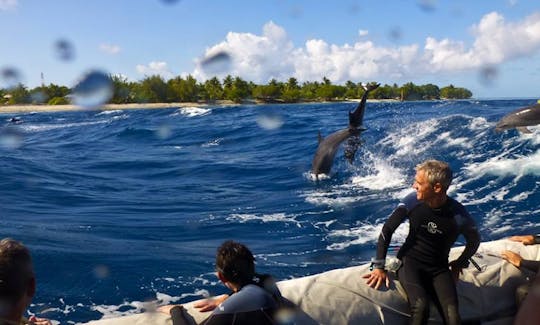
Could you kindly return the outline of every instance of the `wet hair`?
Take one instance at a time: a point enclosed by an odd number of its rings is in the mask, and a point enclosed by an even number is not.
[[[230,282],[243,286],[251,282],[255,274],[255,267],[254,263],[255,259],[252,253],[245,245],[230,240],[225,242],[217,249],[216,262],[216,269]]]
[[[31,256],[29,250],[20,242],[10,238],[5,238],[0,241],[0,316],[2,316],[15,306],[25,294],[28,288],[30,281],[34,276]]]
[[[446,191],[450,185],[453,177],[452,171],[448,164],[444,162],[436,160],[428,160],[416,166],[416,170],[417,172],[421,170],[425,172],[426,177],[429,183],[433,186],[437,183],[440,183],[444,191]]]

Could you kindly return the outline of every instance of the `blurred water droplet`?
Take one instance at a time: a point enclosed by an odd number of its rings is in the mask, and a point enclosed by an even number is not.
[[[177,3],[181,1],[179,0],[161,0],[161,2],[168,5],[172,5]]]
[[[281,115],[274,113],[264,113],[260,115],[259,115],[256,120],[257,124],[262,128],[268,130],[274,130],[280,128],[284,123],[283,117]]]
[[[210,55],[203,59],[200,63],[201,67],[208,73],[220,73],[228,71],[230,67],[232,60],[231,56],[225,51],[221,51],[215,54]]]
[[[47,99],[47,95],[43,92],[41,91],[37,91],[33,93],[30,95],[31,103],[36,104],[40,104],[44,103]]]
[[[163,140],[170,138],[172,134],[172,131],[169,125],[162,125],[156,130],[156,134],[158,137],[159,138]]]
[[[21,76],[17,69],[9,67],[8,67],[1,69],[0,74],[2,83],[5,84],[5,88],[10,89],[17,87],[21,82]]]
[[[20,148],[22,145],[24,138],[23,132],[17,127],[13,126],[4,126],[0,131],[0,147],[9,150],[14,150]],[[14,120],[12,118],[10,121]],[[17,122],[12,122],[15,123]]]
[[[436,10],[437,2],[437,0],[419,0],[418,3],[418,5],[423,11],[428,12],[432,12]]]
[[[69,41],[65,40],[57,40],[54,46],[56,54],[60,60],[66,61],[70,61],[74,59],[74,51],[75,53],[74,47]]]
[[[479,77],[481,82],[486,86],[493,86],[493,85],[498,77],[498,71],[496,67],[492,66],[486,66],[486,67],[481,68]]]
[[[100,71],[96,71],[94,70],[84,75],[77,84],[73,87],[71,96],[72,102],[76,105],[86,109],[91,109],[96,108],[108,102],[112,98],[113,92],[113,84],[108,75]]]
[[[389,39],[394,42],[397,42],[401,40],[403,36],[402,33],[401,28],[397,27],[395,27],[391,29],[388,34]]]
[[[96,265],[94,268],[93,272],[95,277],[99,279],[104,279],[108,277],[109,277],[110,273],[109,268],[105,265]]]

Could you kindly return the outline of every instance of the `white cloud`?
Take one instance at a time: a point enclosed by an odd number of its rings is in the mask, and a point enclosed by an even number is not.
[[[207,49],[204,58],[224,51],[231,57],[230,68],[217,77],[228,74],[256,82],[266,82],[272,78],[283,80],[294,77],[301,81],[321,80],[324,76],[336,83],[343,83],[348,80],[395,80],[400,78],[409,80],[435,73],[449,73],[483,68],[487,65],[498,65],[518,58],[531,56],[540,52],[540,13],[534,13],[518,22],[507,22],[502,15],[493,12],[482,17],[479,23],[471,27],[470,31],[474,38],[472,45],[456,40],[427,37],[424,44],[412,44],[388,47],[378,46],[371,41],[362,39],[353,44],[337,45],[318,39],[307,40],[303,47],[295,47],[289,39],[285,30],[271,21],[264,25],[262,35],[243,33],[229,32],[224,41]],[[197,66],[191,74],[200,81],[214,76],[201,65],[202,60],[196,60]],[[368,32],[360,29],[359,36],[367,36]]]
[[[369,33],[369,31],[367,30],[360,30],[359,29],[358,34],[360,37],[364,37],[368,35]]]
[[[113,55],[118,54],[121,50],[121,48],[117,45],[104,43],[99,46],[100,50],[105,53]]]
[[[16,8],[18,4],[18,0],[0,0],[0,11],[4,11],[9,10]]]
[[[147,65],[137,65],[136,67],[136,71],[141,74],[147,76],[159,75],[165,79],[169,79],[173,77],[174,77],[174,75],[169,69],[166,62],[159,61],[154,61],[152,62],[151,62]]]

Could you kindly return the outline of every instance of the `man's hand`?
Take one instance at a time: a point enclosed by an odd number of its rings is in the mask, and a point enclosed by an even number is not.
[[[158,307],[157,310],[158,311],[165,314],[170,315],[170,313],[171,309],[177,306],[183,306],[181,305],[177,305],[171,304],[173,305],[166,305]]]
[[[32,315],[31,317],[30,315],[29,322],[30,320],[31,324],[40,325],[52,325],[51,321],[47,319],[43,318],[39,318],[34,315]]]
[[[520,255],[511,251],[507,250],[506,250],[501,253],[501,257],[505,260],[517,267],[519,268],[523,259]]]
[[[454,281],[455,282],[457,283],[459,281],[459,277],[462,273],[463,275],[463,268],[455,264],[449,263],[451,274]]]
[[[374,269],[371,273],[364,275],[363,274],[363,278],[367,279],[366,284],[375,289],[378,290],[382,283],[385,283],[387,289],[388,288],[390,287],[390,280],[385,270],[383,269]]]
[[[520,236],[512,236],[508,238],[509,240],[523,243],[525,245],[533,245],[535,242],[534,238],[535,239],[533,235],[524,235]]]
[[[193,304],[193,307],[196,308],[201,312],[205,312],[214,310],[214,309],[226,300],[229,296],[230,295],[225,294],[220,296],[202,300],[197,302]]]

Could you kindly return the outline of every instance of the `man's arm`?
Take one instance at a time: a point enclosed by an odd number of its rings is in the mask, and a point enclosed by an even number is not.
[[[390,282],[385,269],[385,262],[387,251],[391,241],[392,236],[394,232],[407,216],[407,210],[404,204],[400,204],[393,212],[385,223],[378,239],[376,258],[372,260],[371,268],[371,272],[363,276],[364,279],[367,279],[366,283],[377,290],[384,283],[388,289]]]
[[[540,244],[540,235],[521,235],[519,236],[512,236],[508,238],[509,240],[524,243],[522,244],[527,245]]]
[[[450,263],[451,268],[455,279],[459,278],[459,273],[461,273],[461,269],[466,268],[469,264],[469,260],[475,253],[480,245],[481,237],[479,233],[476,225],[474,221],[470,216],[466,210],[463,207],[461,212],[460,210],[460,216],[462,225],[461,232],[466,240],[466,244],[464,249],[461,255],[455,260]]]

